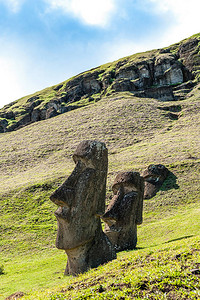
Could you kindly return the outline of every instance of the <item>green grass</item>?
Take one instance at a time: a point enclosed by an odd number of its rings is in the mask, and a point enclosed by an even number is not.
[[[139,229],[138,249],[131,251],[126,251],[119,253],[117,259],[77,277],[63,276],[66,260],[64,252],[56,249],[44,249],[39,251],[33,255],[29,253],[15,257],[4,259],[4,265],[5,273],[1,277],[2,288],[0,290],[0,295],[8,295],[16,291],[22,291],[26,293],[25,299],[133,299],[170,299],[173,297],[176,299],[196,299],[200,296],[199,283],[199,276],[192,274],[191,271],[199,266],[200,262],[200,244],[199,227],[194,225],[198,219],[197,206],[193,207],[185,207],[184,211],[174,212],[174,216],[159,219],[149,224],[144,223]],[[178,232],[176,229],[178,224],[180,224]]]
[[[190,99],[176,103],[181,109],[181,117],[175,121],[170,120],[161,108],[170,105],[151,99],[136,99],[129,93],[121,93],[102,100],[91,106],[85,107],[51,119],[30,125],[15,132],[1,134],[1,144],[0,167],[1,177],[0,191],[1,199],[1,217],[0,264],[4,269],[1,279],[0,300],[17,291],[26,292],[26,299],[88,299],[165,299],[198,299],[198,276],[190,274],[190,270],[199,266],[199,232],[200,228],[199,215],[199,196],[200,188],[198,183],[200,174],[199,143],[199,97],[197,91]],[[53,213],[57,207],[49,200],[49,196],[72,170],[74,166],[71,156],[80,139],[103,139],[109,148],[109,169],[107,191],[107,202],[111,196],[111,185],[117,172],[124,170],[136,170],[142,172],[150,163],[164,163],[169,169],[171,173],[155,197],[144,202],[144,222],[138,229],[138,250],[119,253],[116,260],[75,278],[63,276],[67,256],[55,248],[56,220]],[[181,259],[174,258],[180,255]]]

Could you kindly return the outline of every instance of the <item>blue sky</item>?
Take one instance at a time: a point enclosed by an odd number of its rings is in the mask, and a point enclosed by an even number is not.
[[[137,52],[164,47],[196,33],[200,32],[199,0],[101,0],[0,0],[0,82],[1,86],[0,107],[19,98],[63,81],[83,71]]]

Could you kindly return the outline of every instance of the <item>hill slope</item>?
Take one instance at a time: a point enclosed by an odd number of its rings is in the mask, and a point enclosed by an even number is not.
[[[2,285],[0,289],[0,300],[19,290],[28,293],[26,299],[86,299],[94,297],[98,299],[159,299],[198,299],[199,285],[199,275],[191,273],[191,269],[199,269],[199,232],[200,228],[199,215],[200,205],[199,200],[200,157],[199,153],[200,143],[200,86],[196,76],[183,98],[183,89],[176,100],[167,101],[135,95],[135,91],[120,91],[102,95],[99,101],[39,122],[35,122],[17,130],[0,134],[1,149],[0,154],[0,205],[1,213],[0,266],[4,265],[4,274],[0,275]],[[138,229],[138,250],[120,253],[117,260],[75,278],[67,278],[62,276],[66,261],[64,253],[55,249],[56,223],[53,212],[56,208],[49,200],[49,195],[73,169],[74,165],[71,156],[78,143],[85,139],[94,139],[104,141],[109,149],[109,168],[107,190],[107,202],[111,195],[110,187],[117,172],[127,170],[142,171],[151,163],[161,163],[166,165],[171,172],[157,195],[144,203],[144,222]],[[194,74],[194,65],[190,72]]]
[[[142,97],[151,97],[163,100],[179,100],[184,99],[193,87],[199,82],[200,70],[200,60],[199,56],[200,48],[200,33],[164,49],[154,50],[143,53],[136,54],[96,68],[80,74],[64,82],[11,103],[0,110],[0,133],[15,130],[30,123],[50,118],[85,105],[93,103],[105,96],[114,92],[131,91],[135,96]]]

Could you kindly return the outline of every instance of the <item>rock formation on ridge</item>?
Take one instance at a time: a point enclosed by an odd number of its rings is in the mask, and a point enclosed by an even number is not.
[[[62,83],[55,86],[13,102],[0,109],[0,133],[15,130],[31,123],[50,118],[77,108],[81,106],[81,101],[92,102],[96,101],[115,92],[130,91],[137,97],[144,97],[155,98],[162,101],[169,101],[185,99],[193,87],[199,82],[200,62],[199,52],[200,50],[200,33],[190,38],[182,41],[167,48],[145,52],[121,59],[117,61],[91,70],[80,74]]]

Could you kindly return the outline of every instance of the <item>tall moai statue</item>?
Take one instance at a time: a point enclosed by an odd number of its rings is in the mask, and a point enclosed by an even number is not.
[[[144,199],[149,199],[156,195],[163,183],[167,177],[169,173],[169,170],[165,166],[161,164],[156,164],[158,165],[150,164],[147,169],[143,172],[142,177],[143,175],[145,185],[144,190]]]
[[[137,225],[142,224],[143,203],[144,185],[144,181],[138,172],[120,172],[116,177],[113,184],[112,188],[114,195],[105,213],[102,217],[103,221],[106,223],[104,231],[109,238],[112,243],[117,251],[127,250],[134,249],[137,243]]]
[[[51,201],[59,206],[55,213],[58,225],[56,243],[56,248],[65,250],[68,257],[65,275],[74,275],[85,272],[90,268],[96,267],[117,257],[113,246],[103,231],[101,225],[100,217],[105,213],[105,201],[106,185],[108,162],[108,152],[104,143],[96,141],[87,140],[80,143],[74,153],[73,158],[76,165],[71,175],[66,180],[50,197]]]

